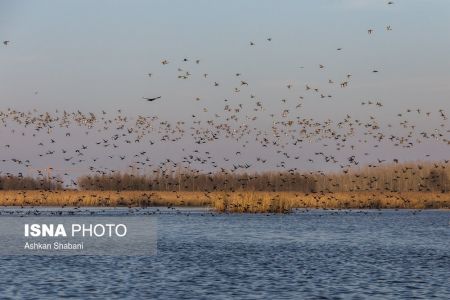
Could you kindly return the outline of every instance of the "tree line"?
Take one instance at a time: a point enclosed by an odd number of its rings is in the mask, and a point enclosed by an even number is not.
[[[404,164],[393,164],[375,167],[371,166],[331,173],[317,172],[293,172],[295,171],[250,173],[242,172],[227,172],[227,171],[204,173],[197,170],[155,170],[147,174],[113,172],[109,174],[80,176],[76,181],[76,187],[70,186],[82,190],[103,190],[126,191],[136,190],[209,192],[216,191],[270,191],[274,192],[295,191],[306,193],[351,192],[367,191],[388,192],[450,192],[450,169],[447,163],[406,163]],[[49,178],[16,176],[10,175],[0,177],[0,190],[61,190],[65,188],[61,179]]]
[[[342,172],[331,173],[317,172],[277,172],[243,173],[229,172],[204,173],[192,170],[156,170],[148,174],[126,173],[115,172],[110,174],[81,176],[77,181],[80,189],[85,190],[139,190],[207,192],[218,191],[271,191],[275,192],[288,191],[295,191],[307,193],[326,192],[356,192],[360,191],[421,192],[429,191],[438,192],[450,192],[450,170],[447,163],[406,163],[381,166],[368,166],[358,169],[346,170]]]
[[[5,175],[0,177],[0,190],[59,190],[63,189],[63,183],[59,180],[55,180],[47,178],[37,178],[29,176]]]

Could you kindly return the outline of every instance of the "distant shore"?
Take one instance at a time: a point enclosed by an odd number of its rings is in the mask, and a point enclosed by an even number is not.
[[[121,191],[88,191],[68,190],[62,191],[13,190],[9,191],[0,191],[0,206],[46,206],[63,207],[67,206],[82,207],[112,207],[121,206],[136,207],[159,206],[183,206],[192,207],[197,206],[210,207],[218,212],[240,212],[263,213],[269,212],[278,213],[288,212],[296,208],[349,209],[450,209],[450,193],[422,192],[387,192],[383,193],[373,192],[320,193],[276,192],[241,191],[231,192],[213,192],[209,193],[197,192]]]

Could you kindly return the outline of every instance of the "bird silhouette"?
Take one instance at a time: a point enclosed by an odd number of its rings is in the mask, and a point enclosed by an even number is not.
[[[151,102],[161,98],[163,96],[160,96],[152,98],[142,97],[143,99]]]

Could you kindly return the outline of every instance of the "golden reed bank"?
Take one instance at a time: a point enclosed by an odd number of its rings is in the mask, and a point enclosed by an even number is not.
[[[163,192],[141,191],[81,191],[73,190],[47,191],[34,190],[30,191],[0,191],[0,206],[35,206],[74,207],[110,207],[123,206],[133,207],[164,206],[209,207],[218,212],[288,212],[295,208],[349,209],[450,209],[450,193],[428,192],[347,192],[325,193],[275,192],[253,192],[249,191],[221,192]]]

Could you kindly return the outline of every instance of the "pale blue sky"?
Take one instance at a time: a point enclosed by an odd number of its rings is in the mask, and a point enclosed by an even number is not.
[[[448,105],[450,70],[450,41],[448,34],[450,27],[450,1],[440,0],[397,0],[394,5],[387,5],[385,0],[262,1],[0,1],[0,40],[11,40],[9,47],[0,47],[0,99],[2,107],[13,105],[18,108],[59,108],[91,110],[124,108],[133,113],[149,110],[163,114],[175,104],[180,108],[192,106],[192,96],[210,97],[207,107],[213,107],[214,101],[233,96],[233,89],[237,81],[233,74],[240,71],[251,86],[247,90],[259,96],[268,103],[290,95],[284,88],[287,83],[294,84],[295,96],[305,93],[303,84],[316,82],[323,87],[328,77],[337,80],[349,72],[353,75],[352,88],[343,92],[338,89],[332,102],[325,105],[345,111],[364,98],[377,98],[394,108],[433,102],[441,106]],[[150,107],[141,101],[141,96],[163,95],[166,100]],[[178,66],[193,72],[193,79],[186,81],[176,79]],[[305,108],[318,113],[325,107],[319,103],[305,99]],[[182,63],[184,57],[201,59],[200,65]],[[213,81],[221,82],[221,88],[210,88]],[[163,58],[172,62],[164,68],[160,63]],[[209,72],[209,80],[202,80],[200,75]],[[366,33],[368,28],[373,28],[376,32],[370,36]],[[390,24],[394,31],[388,32],[383,29]],[[326,70],[318,70],[318,64],[325,64]],[[148,71],[154,74],[152,80],[145,76]],[[269,36],[274,39],[270,44],[264,40]],[[378,69],[381,73],[371,74],[372,69]],[[249,48],[249,40],[257,44]],[[344,48],[340,53],[335,50],[339,47]]]

